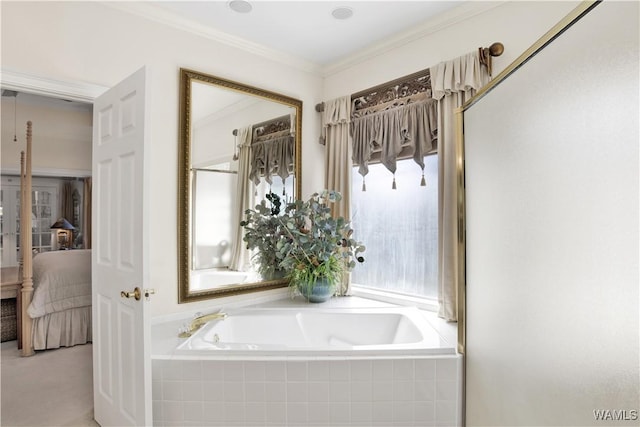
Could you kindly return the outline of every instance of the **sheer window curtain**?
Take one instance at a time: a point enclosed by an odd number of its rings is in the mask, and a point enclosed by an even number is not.
[[[239,148],[238,165],[236,202],[234,208],[234,212],[238,223],[235,236],[234,235],[229,269],[236,271],[247,271],[250,265],[250,252],[243,241],[244,233],[244,228],[240,227],[239,223],[244,217],[244,212],[254,206],[254,200],[252,182],[249,177],[251,166],[251,144],[252,128],[251,126],[238,129]]]
[[[479,52],[475,51],[452,60],[440,63],[430,69],[432,84],[432,97],[438,101],[439,112],[438,123],[439,169],[438,214],[438,293],[439,307],[438,316],[450,321],[457,321],[458,255],[457,251],[458,233],[457,204],[458,193],[456,172],[455,109],[460,107],[491,79],[486,68],[481,65]]]
[[[352,150],[349,132],[351,108],[351,100],[349,95],[325,102],[325,108],[322,115],[322,132],[320,143],[325,145],[325,189],[339,191],[342,196],[342,201],[332,206],[332,215],[337,216],[343,216],[347,221],[351,219],[350,201],[352,170]],[[351,294],[350,283],[350,274],[346,273],[335,295],[347,295]]]

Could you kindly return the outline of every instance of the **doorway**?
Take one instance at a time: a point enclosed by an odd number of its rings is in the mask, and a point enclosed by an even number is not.
[[[60,214],[78,229],[73,231],[73,238],[79,238],[85,222],[82,217],[83,179],[91,176],[92,104],[13,90],[2,89],[2,190],[0,196],[0,252],[3,267],[16,267],[21,256],[19,244],[20,240],[20,164],[21,152],[25,150],[25,126],[27,121],[32,121],[34,125],[32,201],[32,227],[33,249],[39,253],[57,249],[56,240],[51,228]],[[74,242],[77,248],[82,243]]]
[[[0,213],[2,267],[17,266],[20,258],[20,153],[25,147],[25,126],[28,119],[34,123],[33,147],[32,236],[33,248],[40,253],[57,250],[51,228],[61,213],[60,203],[64,184],[70,183],[73,190],[71,194],[72,206],[69,222],[83,225],[82,215],[83,179],[91,176],[92,122],[92,102],[54,96],[46,89],[36,92],[11,91],[13,96],[5,97],[5,79],[3,79],[2,96],[2,177]],[[92,344],[41,351],[35,357],[24,358],[19,355],[16,342],[9,341],[2,344],[3,367],[12,370],[6,376],[3,371],[3,420],[16,419],[15,425],[51,425],[54,420],[77,419],[83,422],[92,419],[93,393],[92,386]],[[23,396],[29,394],[29,412],[22,411],[18,402],[12,402],[12,396]],[[22,376],[11,382],[12,374],[20,372]],[[77,389],[83,389],[82,400],[77,395]],[[73,201],[74,194],[78,200],[77,209]],[[37,404],[38,396],[42,397],[42,405]],[[47,375],[33,375],[37,372],[47,372]],[[54,408],[48,407],[53,401],[57,402]],[[88,403],[92,413],[87,413]],[[17,418],[11,415],[17,412]]]
[[[145,425],[151,423],[151,378],[150,357],[150,325],[148,300],[130,299],[133,291],[120,291],[120,279],[124,278],[127,284],[137,284],[150,294],[154,290],[148,288],[146,229],[144,219],[150,208],[147,199],[149,181],[146,167],[149,141],[148,134],[145,130],[149,125],[146,112],[148,88],[147,68],[143,67],[110,88],[55,82],[45,78],[34,78],[5,72],[4,81],[17,86],[10,89],[25,87],[24,80],[30,80],[29,93],[38,92],[43,95],[55,97],[65,92],[65,100],[91,103],[93,108],[92,121],[98,123],[92,130],[92,171],[96,171],[93,184],[92,222],[97,234],[103,233],[103,237],[92,242],[95,251],[92,256],[92,321],[95,334],[93,338],[94,406],[95,419],[102,423],[118,425]],[[113,222],[113,218],[126,218],[134,233],[125,233],[120,221]]]

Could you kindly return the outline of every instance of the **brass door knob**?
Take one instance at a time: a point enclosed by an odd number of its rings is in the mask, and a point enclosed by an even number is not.
[[[141,296],[141,292],[139,288],[140,287],[136,287],[133,292],[131,292],[121,291],[120,295],[124,298],[135,298],[135,300],[140,300]]]

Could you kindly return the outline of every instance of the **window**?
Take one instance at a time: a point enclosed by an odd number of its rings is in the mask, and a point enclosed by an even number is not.
[[[355,167],[353,174],[351,205],[354,237],[366,246],[365,262],[356,266],[352,274],[352,283],[364,287],[416,296],[433,298],[437,298],[438,228],[438,204],[437,176],[438,158],[436,154],[425,157],[425,169],[426,187],[420,186],[422,169],[411,159],[397,161],[396,179],[397,189],[392,189],[392,174],[381,164],[370,164],[366,179],[367,191],[362,192],[362,180]]]
[[[56,189],[52,187],[50,188],[36,188],[32,189],[32,249],[39,252],[51,251],[52,247],[51,237],[52,233],[51,228],[56,219],[53,215],[53,207],[56,202]]]
[[[20,249],[20,234],[21,230],[20,217],[20,195],[19,178],[3,177],[0,193],[0,213],[2,232],[2,238],[0,242],[0,257],[3,266],[16,266],[21,258]],[[55,221],[57,213],[58,189],[55,185],[39,184],[34,183],[32,190],[32,248],[38,252],[52,251],[51,226]]]

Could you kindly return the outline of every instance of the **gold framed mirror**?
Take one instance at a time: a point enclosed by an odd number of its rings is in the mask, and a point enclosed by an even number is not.
[[[178,303],[184,303],[287,286],[286,280],[265,280],[257,273],[242,237],[242,230],[239,223],[244,217],[244,210],[252,208],[272,191],[288,201],[300,199],[302,101],[280,94],[200,72],[180,68],[180,81],[178,196]]]

